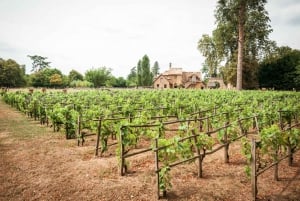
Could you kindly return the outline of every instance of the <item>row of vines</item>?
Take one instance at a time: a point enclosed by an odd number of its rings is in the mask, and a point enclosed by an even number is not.
[[[300,148],[300,132],[299,127],[300,105],[300,94],[296,92],[250,91],[170,90],[85,90],[66,93],[59,91],[42,92],[37,90],[30,93],[26,91],[8,92],[3,93],[3,100],[7,103],[44,124],[53,126],[54,131],[63,130],[67,139],[77,138],[79,145],[84,145],[85,139],[91,135],[96,135],[95,156],[103,155],[111,147],[116,146],[115,151],[119,161],[121,175],[127,174],[128,166],[126,159],[142,153],[149,152],[154,153],[155,171],[157,175],[157,197],[166,196],[166,192],[172,188],[170,171],[174,166],[193,161],[198,161],[198,176],[202,177],[202,162],[206,156],[222,149],[224,150],[224,161],[229,162],[228,151],[230,144],[235,141],[241,141],[242,150],[248,163],[245,171],[253,180],[252,184],[253,200],[257,195],[257,177],[264,171],[273,166],[277,166],[282,159],[288,157],[292,165],[293,154]],[[136,149],[142,140],[144,149]]]

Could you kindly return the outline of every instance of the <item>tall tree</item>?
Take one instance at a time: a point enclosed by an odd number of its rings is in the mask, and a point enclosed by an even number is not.
[[[214,37],[210,37],[209,35],[205,34],[203,34],[201,39],[199,40],[198,45],[198,49],[202,54],[205,57],[204,68],[202,72],[204,72],[208,74],[207,76],[210,77],[217,77],[218,67],[222,59],[221,55],[220,57],[219,55],[216,42]]]
[[[104,67],[100,67],[100,68],[93,69],[95,68],[86,71],[85,75],[85,79],[90,82],[93,83],[94,87],[99,87],[106,86],[106,82],[112,79],[111,69],[109,68]]]
[[[154,78],[155,77],[159,74],[160,66],[159,68],[159,63],[156,61],[155,61],[153,66],[151,70],[151,72]]]
[[[137,66],[137,86],[142,86],[142,62],[143,61],[139,60]]]
[[[148,56],[146,55],[144,55],[142,59],[141,67],[142,69],[142,85],[145,86],[151,86],[152,84],[152,76],[150,70],[150,61]]]
[[[129,75],[127,77],[127,86],[133,87],[131,86],[137,86],[137,71],[136,67],[132,67],[134,68],[131,68]]]
[[[34,56],[29,55],[28,56],[32,61],[32,67],[31,72],[37,72],[42,70],[48,67],[50,67],[50,63],[52,63],[45,60],[47,60],[47,57],[43,57],[38,55],[32,55]]]
[[[240,0],[238,6],[238,48],[237,67],[237,82],[236,86],[237,90],[241,90],[243,87],[242,88],[243,74],[243,68],[244,50],[244,30],[246,14],[246,0]]]
[[[217,28],[213,31],[212,38],[216,49],[213,53],[217,52],[218,58],[223,58],[225,61],[225,66],[222,73],[226,76],[226,81],[231,83],[239,90],[243,88],[254,88],[258,83],[248,82],[247,80],[257,80],[257,73],[252,73],[257,71],[257,65],[251,65],[259,62],[261,58],[268,50],[273,43],[268,37],[269,34],[272,30],[269,24],[268,24],[270,20],[267,12],[265,9],[266,0],[218,0],[215,13]],[[231,79],[235,77],[235,82]],[[243,77],[247,77],[246,81]]]

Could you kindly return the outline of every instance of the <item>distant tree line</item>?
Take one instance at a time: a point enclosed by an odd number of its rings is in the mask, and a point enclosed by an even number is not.
[[[25,65],[21,65],[11,59],[5,60],[0,58],[0,87],[23,87],[27,86],[53,88],[76,87],[125,87],[152,86],[154,77],[159,74],[159,63],[156,61],[150,71],[150,58],[146,55],[139,61],[137,67],[133,67],[126,79],[122,77],[114,77],[112,74],[112,69],[105,67],[92,68],[87,70],[84,75],[75,70],[71,70],[68,75],[64,75],[58,68],[54,68],[50,66],[51,62],[49,62],[47,57],[36,55],[27,55],[32,61],[31,73],[27,76],[26,72]]]

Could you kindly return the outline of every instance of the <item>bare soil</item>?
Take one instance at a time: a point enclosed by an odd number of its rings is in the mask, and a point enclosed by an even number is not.
[[[129,163],[129,173],[125,176],[119,176],[118,164],[115,154],[115,147],[110,147],[109,154],[99,157],[94,157],[95,137],[87,138],[87,143],[83,146],[77,147],[77,140],[66,140],[62,133],[55,133],[50,129],[27,117],[0,101],[0,200],[96,200],[149,201],[156,200],[156,175],[154,171],[154,153],[149,153],[127,159]],[[241,155],[239,141],[230,145],[230,161],[227,165],[223,161],[223,150],[208,156],[204,159],[204,178],[197,178],[197,163],[186,164],[175,167],[171,170],[173,187],[167,194],[167,198],[161,200],[197,200],[210,201],[217,200],[240,201],[251,200],[251,184],[244,172],[245,158]],[[294,157],[294,165],[289,167],[286,160],[280,163],[279,170],[280,181],[274,181],[273,176],[274,172],[273,168],[267,171],[258,178],[258,200],[272,200],[277,201],[300,200],[300,151]]]

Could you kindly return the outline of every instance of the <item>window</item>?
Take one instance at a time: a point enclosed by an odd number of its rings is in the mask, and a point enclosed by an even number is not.
[[[167,84],[164,84],[164,88],[167,88]]]
[[[159,88],[159,84],[155,85],[158,87],[156,88]]]

